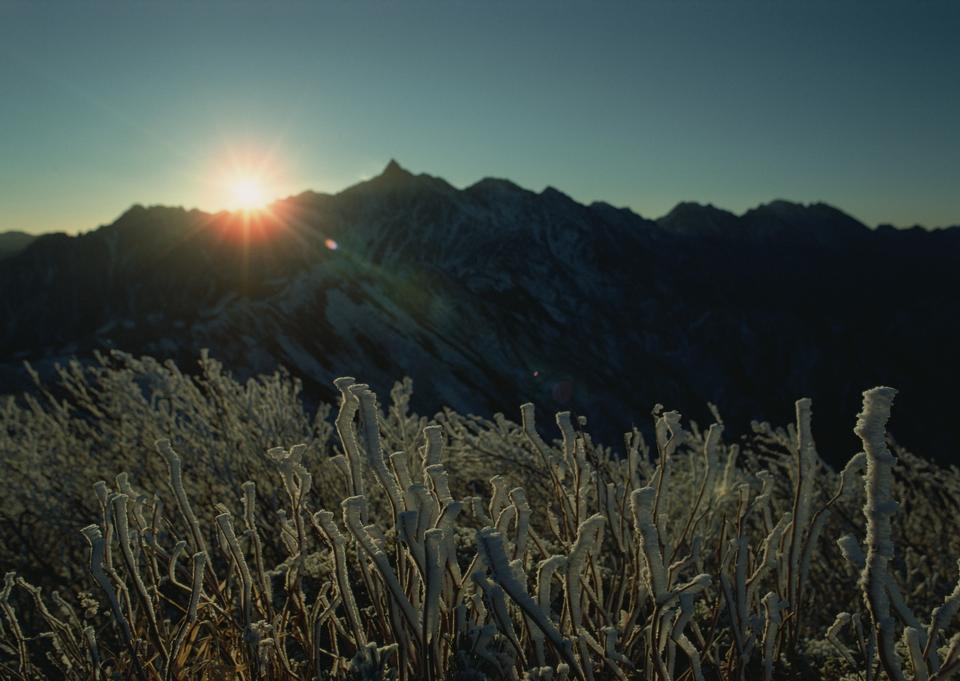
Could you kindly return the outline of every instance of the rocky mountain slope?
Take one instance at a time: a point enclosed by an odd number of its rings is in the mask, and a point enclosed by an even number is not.
[[[960,344],[960,229],[870,229],[833,207],[775,201],[739,215],[687,202],[655,222],[603,203],[581,205],[553,188],[533,193],[504,180],[486,179],[462,190],[429,175],[413,175],[392,161],[380,176],[333,195],[308,192],[276,203],[268,215],[248,215],[136,206],[110,225],[77,237],[46,235],[0,263],[0,393],[25,388],[24,359],[44,368],[71,356],[86,357],[99,347],[170,357],[190,366],[204,347],[240,376],[284,366],[303,378],[309,395],[331,394],[331,378],[353,374],[382,391],[403,375],[414,378],[417,407],[429,413],[446,404],[468,412],[514,411],[520,401],[535,400],[544,417],[560,407],[584,414],[611,445],[633,424],[646,426],[655,400],[704,422],[708,400],[721,405],[730,431],[744,432],[755,417],[784,422],[797,395],[814,397],[816,434],[825,457],[847,458],[857,445],[848,428],[864,388],[887,383],[902,390],[891,432],[920,454],[960,462],[953,445]]]

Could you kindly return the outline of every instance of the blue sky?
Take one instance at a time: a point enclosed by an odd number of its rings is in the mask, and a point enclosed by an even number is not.
[[[85,231],[111,221],[133,203],[181,205],[213,210],[230,205],[228,176],[256,173],[270,195],[337,190],[379,172],[389,159],[464,187],[486,176],[505,177],[537,191],[550,184],[583,201],[604,200],[655,218],[683,199],[710,203],[739,212],[775,198],[830,202],[866,222],[934,226],[960,223],[960,3],[951,1],[869,2],[834,0],[575,2],[205,2],[201,3],[15,2],[0,2],[0,229]]]

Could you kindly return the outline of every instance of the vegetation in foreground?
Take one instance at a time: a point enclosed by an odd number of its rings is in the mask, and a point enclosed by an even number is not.
[[[0,674],[3,678],[134,679],[644,679],[649,681],[725,679],[950,679],[960,668],[960,636],[957,632],[960,472],[929,464],[890,444],[884,434],[895,390],[868,389],[855,429],[864,447],[837,473],[816,455],[809,399],[796,402],[796,423],[781,429],[757,423],[754,436],[738,444],[724,443],[722,419],[704,429],[659,406],[653,411],[655,443],[633,429],[618,452],[592,442],[585,421],[561,412],[550,427],[535,422],[533,405],[522,405],[519,425],[498,414],[491,420],[445,411],[429,419],[409,413],[410,382],[399,383],[384,406],[365,385],[339,378],[340,406],[305,414],[297,381],[282,373],[239,384],[204,356],[198,377],[184,376],[174,365],[115,353],[93,368],[63,367],[57,387],[0,403],[0,451],[5,469],[0,484],[0,561],[7,572],[0,596]]]

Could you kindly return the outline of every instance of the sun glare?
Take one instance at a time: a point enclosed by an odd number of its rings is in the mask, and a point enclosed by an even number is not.
[[[231,188],[234,203],[238,209],[247,210],[257,210],[263,208],[268,203],[260,184],[255,178],[241,178],[234,183]]]

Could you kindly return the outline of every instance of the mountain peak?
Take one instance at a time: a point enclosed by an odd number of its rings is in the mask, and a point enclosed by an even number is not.
[[[548,184],[540,194],[542,197],[554,200],[565,202],[575,203],[573,199],[568,195],[554,187]]]
[[[800,234],[813,234],[818,233],[835,236],[841,234],[861,234],[867,230],[866,226],[846,213],[826,203],[820,202],[804,204],[781,199],[777,199],[746,211],[742,216],[743,220],[769,234],[780,233],[784,231]]]
[[[429,175],[424,173],[414,174],[399,164],[396,160],[391,158],[380,174],[370,178],[366,178],[339,193],[334,196],[358,197],[384,192],[388,194],[418,192],[438,192],[447,194],[458,191],[442,178]]]
[[[745,212],[744,216],[751,214],[763,214],[784,219],[797,219],[803,217],[808,219],[812,216],[821,218],[830,217],[849,220],[853,219],[849,215],[829,204],[822,202],[803,203],[784,199],[775,199],[759,205]]]
[[[659,226],[676,234],[707,235],[730,237],[738,234],[738,220],[735,215],[727,211],[717,208],[711,204],[702,204],[694,202],[680,202],[668,214],[656,220]]]
[[[410,177],[411,173],[402,167],[396,160],[391,158],[379,177],[388,178],[403,178]]]
[[[25,249],[38,236],[34,234],[29,234],[25,232],[12,230],[13,231],[0,232],[0,259],[17,253]]]
[[[675,205],[671,212],[659,219],[664,220],[674,217],[700,216],[705,215],[714,216],[735,217],[731,212],[716,207],[711,203],[704,204],[691,201],[684,201]]]

